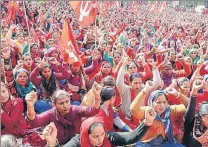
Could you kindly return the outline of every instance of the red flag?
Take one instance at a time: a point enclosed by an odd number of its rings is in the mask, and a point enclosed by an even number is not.
[[[60,46],[60,51],[63,57],[64,61],[71,64],[77,62],[81,60],[79,60],[78,51],[78,47],[75,41],[75,39],[73,33],[69,24],[67,20],[65,20],[64,23],[61,37]]]
[[[149,10],[149,14],[150,13],[156,10],[157,9],[158,9],[159,2],[158,1],[154,1],[154,3],[153,1]]]
[[[93,1],[71,1],[70,3],[75,12],[76,17],[78,22],[83,30],[84,27],[85,28],[91,24],[95,22],[96,16],[96,3]]]
[[[8,6],[8,13],[9,15],[8,16],[10,21],[14,21],[15,19],[15,14],[18,9],[19,11],[19,5],[17,1],[9,1]]]
[[[160,6],[159,13],[162,13],[167,7],[167,2],[161,2]]]

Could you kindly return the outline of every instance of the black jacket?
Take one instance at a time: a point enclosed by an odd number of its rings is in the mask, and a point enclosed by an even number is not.
[[[149,127],[147,126],[142,122],[136,129],[131,132],[107,132],[107,137],[109,140],[112,146],[123,146],[132,144],[136,143],[144,136],[147,131]],[[81,147],[80,140],[80,135],[77,135],[71,139],[68,143],[67,143],[62,147]]]
[[[196,101],[196,97],[191,97],[187,110],[186,114],[185,115],[184,129],[183,144],[187,147],[202,147],[201,143],[196,140],[192,135],[193,135],[193,131],[195,119],[195,111]]]

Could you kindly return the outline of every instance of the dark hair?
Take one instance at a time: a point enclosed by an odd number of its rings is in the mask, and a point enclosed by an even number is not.
[[[158,97],[163,95],[164,97],[165,95],[166,100],[168,100],[167,95],[164,93],[159,93],[155,94],[153,101],[155,101]]]
[[[108,61],[104,61],[102,64],[102,68],[105,64],[109,64],[111,67],[112,69],[112,66],[110,62]]]
[[[96,128],[94,127],[101,126],[104,128],[104,127],[103,123],[99,122],[96,122],[94,123],[90,126],[88,130],[88,134],[91,134],[94,129]]]
[[[57,88],[56,85],[56,78],[51,66],[48,64],[46,65],[41,69],[39,75],[40,73],[42,84],[46,91],[49,91],[50,94],[48,95],[52,95]],[[46,68],[48,67],[51,71],[51,76],[49,80],[48,82],[44,76],[43,77],[42,71]]]
[[[128,63],[126,67],[127,67],[127,70],[129,70],[129,67],[132,63],[136,65],[137,69],[138,68],[138,64],[134,61],[132,61]]]
[[[1,147],[19,147],[19,146],[17,142],[16,137],[12,135],[2,135],[1,138]]]
[[[106,76],[108,77],[103,78],[103,82],[104,86],[110,86],[114,87],[116,85],[116,81],[115,81],[114,77],[110,76]]]
[[[60,89],[56,89],[58,90],[54,91],[53,95],[51,97],[52,102],[53,102],[57,101],[55,100],[62,97],[60,96],[65,96],[69,97],[69,98],[71,102],[71,95],[65,91]]]
[[[136,78],[142,78],[142,75],[139,73],[132,73],[130,76],[130,82],[131,82]]]
[[[113,53],[113,57],[117,54],[121,56],[122,55],[121,52],[117,51]]]
[[[103,103],[104,102],[110,100],[112,97],[116,95],[116,92],[114,88],[110,87],[103,87],[100,93],[101,103],[102,105]]]
[[[17,34],[16,37],[20,36],[18,35],[23,35],[24,38],[25,36],[23,32],[21,32]]]
[[[32,47],[36,45],[38,46],[36,47],[39,47],[37,43],[31,43],[30,45],[30,49],[34,48]]]
[[[189,79],[185,77],[180,77],[179,79],[178,77],[177,84],[180,88],[182,86],[184,82],[189,81]]]
[[[32,58],[31,54],[27,53],[25,53],[22,57],[22,59],[23,61],[26,56],[30,56]]]

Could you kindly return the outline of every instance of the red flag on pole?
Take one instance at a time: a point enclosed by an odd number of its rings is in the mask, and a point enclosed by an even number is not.
[[[70,3],[75,12],[76,17],[78,22],[83,30],[84,27],[85,28],[91,24],[95,22],[96,16],[96,3],[93,1],[71,1]]]
[[[60,46],[60,51],[62,55],[65,62],[72,64],[79,61],[78,51],[78,47],[75,41],[75,39],[73,33],[69,24],[67,20],[64,20],[64,23],[61,37]]]
[[[19,5],[17,1],[9,1],[8,6],[8,13],[9,15],[8,16],[10,21],[14,21],[15,19],[15,14],[18,9],[19,9]]]

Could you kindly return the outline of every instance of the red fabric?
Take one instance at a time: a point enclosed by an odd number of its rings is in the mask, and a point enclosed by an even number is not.
[[[60,51],[62,55],[65,62],[71,64],[78,61],[78,49],[79,51],[77,44],[76,44],[74,36],[70,26],[67,20],[65,19],[62,32],[60,44]],[[68,43],[70,42],[71,44]],[[81,62],[80,60],[79,62]]]
[[[183,64],[183,66],[184,72],[181,72],[175,73],[175,78],[182,77],[187,77],[191,74],[192,70],[190,66],[186,64]]]
[[[162,63],[162,55],[161,54],[157,54],[156,57],[156,65],[158,65]]]
[[[75,12],[76,17],[82,29],[85,28],[91,24],[95,22],[96,18],[96,9],[94,8],[95,2],[93,1],[71,1],[70,3]],[[81,10],[82,12],[82,13],[80,12]]]
[[[94,76],[101,70],[102,62],[100,62],[97,69],[95,69],[92,73],[88,74],[90,80],[93,79]]]
[[[101,117],[91,117],[87,119],[82,123],[80,131],[80,137],[81,147],[92,147],[94,146],[90,143],[89,139],[89,136],[88,131],[90,127],[93,123],[98,122],[104,123],[103,118]],[[103,144],[99,147],[111,147],[111,145],[107,137],[106,135],[103,141]]]
[[[132,59],[134,59],[133,55],[134,51],[133,48],[130,47],[127,51],[127,55]]]
[[[15,19],[15,14],[16,12],[19,8],[19,6],[17,1],[10,1],[8,4],[8,9],[9,19],[10,21],[14,21]]]
[[[104,123],[105,129],[106,131],[110,131],[114,132],[115,131],[113,127],[114,112],[111,106],[108,107],[109,115],[108,117],[106,113],[103,109],[100,109],[99,113],[95,116],[103,117],[102,118]]]
[[[82,53],[80,56],[81,59],[83,64],[86,64],[88,60],[90,57],[85,55],[85,53]]]
[[[36,146],[37,147],[41,146],[41,147],[46,145],[47,144],[46,140],[42,140],[40,137],[39,133],[35,132],[32,133],[23,137],[22,142],[23,145],[28,143],[32,146]]]
[[[134,98],[135,100],[136,95],[134,90],[130,89],[131,95],[131,102],[133,102]]]
[[[1,115],[1,120],[4,127],[5,128],[1,130],[1,134],[7,134],[7,133],[16,135],[21,136],[19,137],[26,135],[24,134],[28,133],[23,130],[29,128],[29,125],[28,125],[23,117],[23,110],[24,108],[22,100],[18,98],[14,98],[12,97],[7,103],[2,106],[3,111],[4,111]]]
[[[206,67],[204,64],[201,68],[200,72],[200,76],[201,74],[202,76],[206,74],[208,74],[208,70],[205,69]]]
[[[202,103],[204,101],[208,101],[208,91],[204,91],[203,93],[198,93],[196,100],[196,108],[198,111],[200,103]]]
[[[118,90],[117,87],[115,87],[116,95],[114,106],[116,107],[117,106],[120,104],[121,104],[121,98]]]
[[[170,105],[175,105],[182,104],[180,100],[171,95],[166,96],[168,97],[169,106]]]
[[[112,72],[112,68],[110,74],[107,75],[103,75],[101,69],[102,67],[101,67],[103,63],[104,62],[100,63],[99,67],[100,67],[98,71],[99,71],[97,74],[94,75],[93,80],[96,81],[97,83],[101,83],[104,77],[105,78],[106,76],[111,76],[114,77],[116,79],[117,76],[117,72],[116,73]],[[105,62],[105,61],[104,61]],[[89,77],[90,77],[90,76]]]
[[[80,34],[77,36],[76,35],[76,40],[81,40],[83,38],[84,34],[84,29],[82,29]]]

